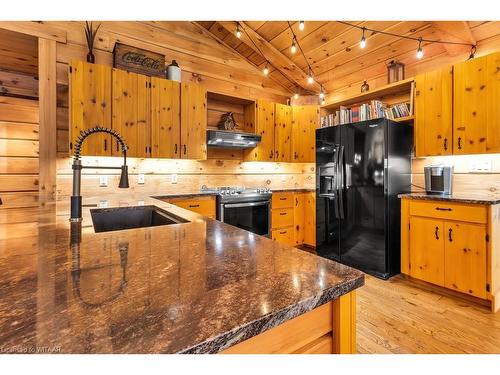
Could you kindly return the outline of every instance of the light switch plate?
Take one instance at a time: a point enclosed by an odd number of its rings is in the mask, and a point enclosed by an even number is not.
[[[99,208],[107,208],[108,206],[108,201],[106,200],[100,200],[99,204]]]
[[[482,173],[487,172],[491,172],[492,165],[491,160],[487,159],[482,159],[484,160],[477,160],[472,162],[470,167],[470,171],[473,172],[477,172]]]
[[[178,180],[178,178],[177,174],[171,174],[171,183],[173,184],[177,184]]]
[[[138,184],[144,184],[145,182],[145,175],[143,174],[138,174]]]
[[[108,177],[107,175],[103,175],[101,176],[100,177],[99,182],[99,186],[102,187],[107,187],[108,185]]]

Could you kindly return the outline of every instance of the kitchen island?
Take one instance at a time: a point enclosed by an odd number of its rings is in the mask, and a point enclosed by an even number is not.
[[[0,291],[0,347],[11,352],[111,353],[315,353],[349,353],[355,351],[355,289],[364,284],[363,274],[357,270],[205,217],[153,198],[129,197],[123,199],[104,200],[97,198],[84,199],[83,220],[81,224],[70,224],[68,220],[69,207],[66,201],[40,208],[37,227],[30,236],[8,233],[0,242]],[[98,207],[120,207],[152,204],[189,222],[179,224],[95,233],[89,211]]]

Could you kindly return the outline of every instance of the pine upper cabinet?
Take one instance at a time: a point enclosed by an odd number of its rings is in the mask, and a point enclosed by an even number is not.
[[[486,289],[487,277],[486,272],[487,268],[486,249],[486,227],[483,225],[453,222],[445,222],[445,287],[481,298],[486,298]]]
[[[151,112],[152,120],[152,157],[159,158],[180,158],[181,150],[181,133],[180,98],[181,84],[177,82],[156,77],[151,77]]]
[[[467,61],[454,66],[454,116],[453,120],[454,140],[454,154],[492,153],[500,152],[500,52]]]
[[[418,75],[415,79],[416,88],[415,95],[415,135],[416,155],[421,156],[444,155],[451,155],[453,151],[453,140],[452,105],[453,83],[453,67],[448,67]]]
[[[127,156],[136,157],[151,157],[151,134],[150,111],[150,78],[144,75],[138,74],[117,69],[112,69],[112,128],[120,133],[128,147]],[[113,147],[112,152],[113,157],[122,155],[120,144],[113,138],[112,143]]]
[[[292,113],[292,161],[299,162],[315,162],[315,131],[319,123],[319,107],[312,105],[305,105],[301,106],[293,106]]]
[[[292,119],[292,107],[287,105],[281,104],[275,104],[275,131],[274,135],[275,139],[274,145],[275,149],[275,161],[286,162],[292,161],[291,154],[291,141]]]
[[[256,115],[255,134],[260,135],[261,137],[261,142],[255,148],[245,151],[245,161],[274,161],[275,157],[275,104],[271,102],[259,99],[258,98],[256,105]]]
[[[445,262],[444,251],[444,221],[431,218],[415,217],[411,217],[410,222],[410,275],[418,279],[442,286],[444,286],[444,266]]]
[[[207,90],[202,86],[197,84],[181,83],[181,158],[185,159],[206,160],[207,156],[206,129],[207,129]]]
[[[87,63],[82,61],[72,61],[70,67],[70,150],[73,151],[73,147],[80,134],[80,132],[97,126],[108,128],[112,128],[111,104],[112,100],[112,71],[111,67],[100,65]],[[111,144],[111,135],[103,133],[98,133],[90,136],[83,144],[81,151],[81,155],[100,156],[111,156],[112,145]]]

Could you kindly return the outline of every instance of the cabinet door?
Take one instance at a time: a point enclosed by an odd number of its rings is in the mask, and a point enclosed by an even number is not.
[[[206,90],[202,85],[183,83],[181,86],[181,158],[185,159],[206,160],[207,156],[206,130],[207,128],[207,94]]]
[[[416,81],[415,104],[415,134],[416,156],[447,155],[452,154],[452,144],[453,140],[452,135],[452,101],[453,87],[452,85],[453,69],[450,65],[449,67],[418,75],[415,80]]]
[[[110,67],[101,65],[91,64],[81,61],[72,61],[70,68],[70,149],[73,152],[73,147],[80,134],[80,132],[97,126],[111,128],[111,104],[112,98],[111,77],[112,75]],[[103,133],[97,133],[90,136],[83,144],[81,151],[81,155],[101,156],[111,156],[111,135]]]
[[[275,151],[275,161],[287,162],[291,162],[291,140],[292,118],[291,107],[287,105],[279,104],[275,104]]]
[[[445,237],[443,221],[434,219],[417,217],[411,217],[410,222],[410,276],[438,285],[444,286],[444,235]]]
[[[306,148],[304,152],[304,158],[303,162],[315,162],[316,154],[316,148],[315,150],[316,142],[316,130],[319,126],[320,117],[319,114],[319,106],[308,105],[306,108],[306,128],[305,135],[306,133],[305,142]]]
[[[180,102],[180,83],[156,77],[151,77],[151,90],[152,138],[152,156],[156,158],[180,158],[181,148]]]
[[[304,242],[305,228],[304,230],[305,220],[305,209],[306,193],[294,193],[294,206],[293,210],[294,216],[294,239],[295,245],[302,245]]]
[[[292,113],[292,160],[298,162],[315,162],[315,132],[319,122],[319,106],[305,105],[303,106],[294,106]]]
[[[149,157],[151,146],[151,126],[149,117],[150,109],[150,78],[146,76],[118,69],[112,69],[112,128],[120,133],[128,147],[127,156],[136,157]],[[112,142],[113,147],[112,152],[112,156],[121,156],[121,149],[119,144],[113,137]]]
[[[481,298],[486,298],[487,268],[486,251],[486,227],[483,225],[453,222],[445,222],[445,287]]]
[[[275,112],[274,114],[275,107],[274,103],[259,99],[257,102],[257,109],[255,129],[255,133],[261,136],[261,142],[254,148],[245,152],[245,161],[274,161],[274,130]]]
[[[305,194],[304,231],[304,243],[310,246],[316,247],[316,192],[307,192]]]
[[[454,116],[453,120],[454,154],[490,153],[500,152],[500,52],[482,57],[473,59],[454,66]]]

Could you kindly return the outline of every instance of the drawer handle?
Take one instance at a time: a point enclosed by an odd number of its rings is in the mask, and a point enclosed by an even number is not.
[[[288,232],[286,231],[281,231],[278,233],[282,234],[286,234]]]
[[[452,208],[446,208],[436,207],[435,209],[439,211],[452,211]]]
[[[449,242],[452,242],[453,241],[452,236],[452,228],[449,228]]]
[[[435,236],[436,240],[439,240],[439,227],[436,226],[435,229]]]
[[[280,216],[283,216],[288,214],[285,212],[279,213]]]
[[[448,147],[448,141],[446,137],[444,140],[444,150],[447,151]]]
[[[278,198],[282,201],[287,200],[287,198],[286,197],[285,197]]]
[[[200,207],[200,204],[192,204],[194,205],[189,205],[190,208],[195,208]]]

